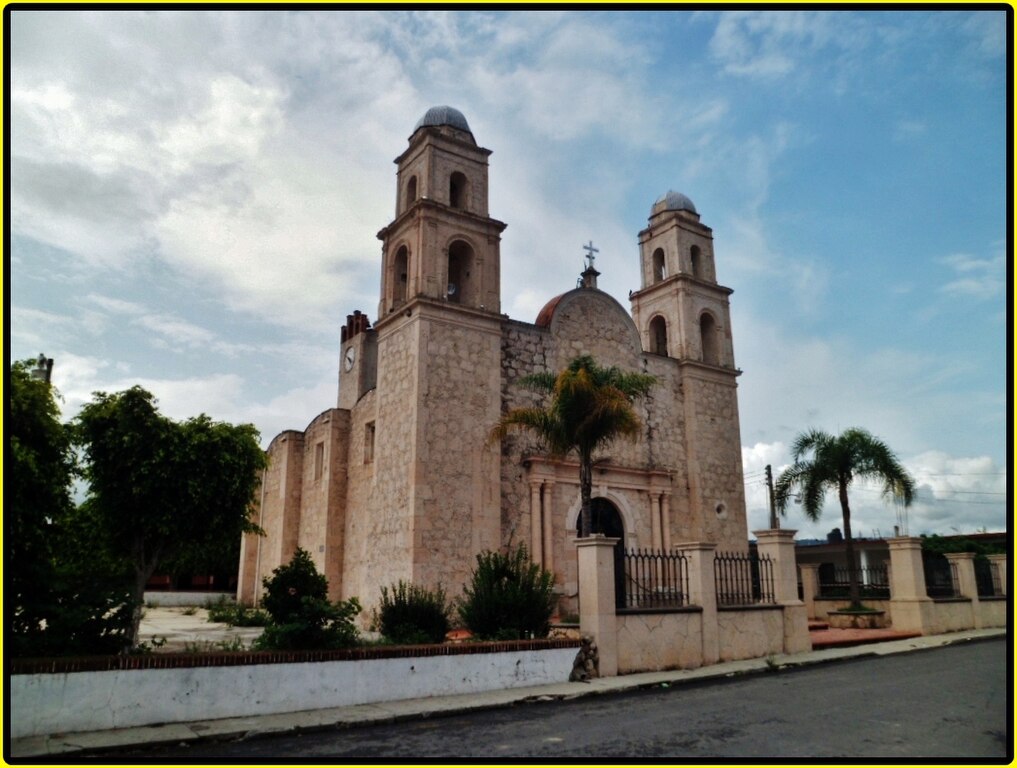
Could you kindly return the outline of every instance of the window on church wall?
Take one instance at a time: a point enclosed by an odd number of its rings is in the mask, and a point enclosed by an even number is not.
[[[703,362],[713,365],[720,365],[719,352],[716,323],[713,317],[708,313],[703,313],[700,318],[700,326],[702,357]]]
[[[364,463],[367,464],[373,463],[375,443],[375,422],[371,421],[365,425],[364,446]]]
[[[694,277],[700,278],[704,278],[703,269],[703,261],[700,249],[698,246],[693,245],[690,250],[690,259],[691,271]]]
[[[451,174],[449,188],[449,203],[451,207],[455,208],[466,209],[467,190],[468,184],[466,176],[462,173],[457,171]]]
[[[407,298],[408,278],[408,250],[406,246],[401,246],[397,252],[394,260],[393,269],[393,302],[396,304],[405,302]]]
[[[404,208],[407,209],[417,200],[417,177],[415,176],[411,176],[407,184],[406,191]]]
[[[314,480],[316,481],[320,480],[323,474],[324,462],[324,442],[320,442],[315,445],[314,468]]]
[[[664,251],[659,248],[654,251],[652,258],[653,280],[654,283],[663,281],[667,276],[665,257]]]
[[[465,303],[472,302],[474,289],[472,272],[474,268],[473,249],[463,241],[455,241],[450,246],[448,252],[448,282],[446,290],[446,297],[448,301],[456,303]]]
[[[649,352],[661,355],[668,355],[667,331],[667,324],[665,318],[658,315],[651,320],[649,325],[650,347]]]

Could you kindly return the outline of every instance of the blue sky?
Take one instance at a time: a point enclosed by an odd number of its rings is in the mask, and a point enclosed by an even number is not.
[[[763,465],[784,466],[795,433],[812,426],[834,431],[861,425],[889,442],[916,476],[922,489],[907,522],[911,534],[1006,528],[1006,327],[1007,323],[1006,20],[1003,11],[415,12],[16,12],[11,27],[11,357],[51,356],[68,418],[97,390],[117,390],[139,382],[157,395],[165,412],[180,419],[198,413],[258,425],[265,444],[282,429],[301,428],[336,401],[339,325],[356,308],[374,316],[378,300],[380,245],[375,236],[395,212],[394,164],[418,118],[432,105],[449,104],[464,112],[480,145],[491,148],[490,210],[507,225],[502,244],[503,312],[529,322],[548,298],[574,285],[588,239],[600,249],[601,286],[627,306],[627,290],[638,287],[637,236],[655,199],[671,188],[689,195],[714,233],[718,281],[735,289],[731,300],[750,529],[766,525]],[[858,488],[852,499],[856,534],[891,533],[897,516],[871,489]],[[792,510],[786,525],[817,537],[841,522],[833,499],[817,524]]]

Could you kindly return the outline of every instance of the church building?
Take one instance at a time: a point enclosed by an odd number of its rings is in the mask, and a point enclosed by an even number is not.
[[[332,598],[358,597],[367,610],[379,603],[381,587],[402,580],[459,594],[481,551],[525,543],[535,561],[554,573],[563,613],[575,610],[578,587],[576,546],[580,502],[578,461],[549,457],[535,437],[522,433],[492,441],[489,433],[506,409],[540,403],[538,395],[517,383],[534,372],[558,372],[579,354],[591,354],[600,365],[653,374],[658,382],[636,406],[644,427],[638,441],[617,440],[603,451],[594,467],[594,531],[622,538],[625,548],[669,549],[684,541],[714,542],[719,550],[746,552],[747,530],[729,300],[732,290],[717,283],[712,234],[687,196],[669,191],[651,205],[647,225],[637,236],[642,283],[630,293],[631,313],[598,286],[592,251],[580,285],[551,298],[532,322],[501,314],[500,241],[505,225],[488,211],[489,150],[478,145],[464,115],[449,107],[434,107],[417,123],[397,164],[395,216],[381,231],[380,297],[373,323],[360,309],[349,315],[341,332],[337,402],[300,431],[286,431],[273,438],[254,518],[267,535],[243,537],[237,599],[248,604],[258,601],[263,579],[302,546],[328,580]]]

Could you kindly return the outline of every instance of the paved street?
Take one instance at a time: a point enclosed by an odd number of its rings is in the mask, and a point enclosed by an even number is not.
[[[892,656],[860,659],[716,682],[536,704],[440,718],[227,743],[197,743],[187,747],[122,753],[117,757],[140,761],[239,761],[250,762],[349,758],[409,760],[464,757],[487,759],[589,757],[640,758],[770,757],[831,758],[1004,758],[1011,740],[1006,700],[1011,689],[1006,641],[999,639]]]

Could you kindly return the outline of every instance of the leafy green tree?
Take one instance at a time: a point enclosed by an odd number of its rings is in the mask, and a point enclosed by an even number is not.
[[[272,577],[263,580],[266,591],[262,604],[272,619],[255,644],[259,649],[290,650],[334,649],[355,645],[359,638],[354,619],[362,609],[356,597],[334,604],[327,599],[327,578],[318,572],[308,552],[299,547],[289,563],[274,569]]]
[[[176,556],[193,546],[238,540],[242,532],[258,530],[249,518],[255,493],[266,458],[258,443],[258,432],[251,424],[233,425],[213,421],[204,414],[178,423],[158,413],[154,396],[139,386],[114,394],[96,393],[92,401],[84,406],[73,424],[75,440],[83,450],[83,475],[90,485],[85,507],[94,535],[106,544],[109,552],[127,562],[131,570],[131,594],[135,604],[128,642],[136,646],[145,584],[162,561]]]
[[[56,389],[46,382],[32,378],[30,371],[35,361],[15,362],[9,373],[7,392],[8,453],[6,457],[5,542],[7,650],[16,656],[42,656],[115,652],[123,646],[130,615],[130,604],[122,570],[103,559],[101,542],[95,542],[71,498],[71,483],[76,470],[69,430],[60,423]]]
[[[887,445],[864,429],[851,428],[836,437],[815,428],[800,434],[792,445],[793,464],[781,473],[774,488],[776,505],[781,514],[785,514],[790,497],[796,490],[800,495],[804,513],[812,522],[819,519],[827,491],[836,491],[841,505],[846,558],[849,572],[849,596],[852,608],[861,605],[857,570],[851,528],[848,489],[856,478],[883,483],[883,498],[892,497],[907,506],[913,501],[915,489],[914,481]]]
[[[51,585],[56,577],[53,550],[55,532],[71,509],[70,487],[74,463],[69,437],[59,419],[59,408],[54,391],[50,385],[31,376],[32,360],[14,363],[9,372],[6,407],[7,433],[6,475],[4,512],[5,534],[5,570],[8,576],[5,605],[8,613],[8,624],[15,643],[30,647],[37,642],[47,616]]]
[[[531,561],[525,547],[521,545],[514,550],[507,553],[491,551],[480,552],[476,557],[477,563],[458,607],[459,618],[476,637],[488,639],[523,639],[529,636],[544,637],[549,632],[550,620],[556,602],[553,593],[554,575]]]
[[[513,429],[526,429],[537,435],[553,456],[564,457],[573,452],[578,456],[580,467],[581,515],[581,536],[589,536],[591,524],[592,477],[595,451],[621,435],[634,440],[639,434],[642,426],[633,406],[635,399],[646,395],[657,379],[647,374],[623,371],[616,367],[600,367],[589,354],[574,358],[565,369],[557,374],[547,372],[530,375],[520,380],[523,385],[551,395],[547,407],[526,407],[513,409],[506,413],[492,431],[492,437],[500,439]]]

